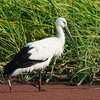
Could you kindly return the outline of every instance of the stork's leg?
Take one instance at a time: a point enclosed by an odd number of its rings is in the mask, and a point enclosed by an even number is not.
[[[42,78],[41,75],[41,71],[40,69],[39,76],[39,81],[38,79],[39,85],[39,91],[41,91],[41,82]]]
[[[39,89],[39,91],[47,91],[43,89],[41,87],[42,80],[41,73],[42,70],[40,70],[39,74],[38,85],[32,84],[31,85]]]
[[[11,86],[11,82],[9,77],[8,79],[8,83],[11,94],[13,91]]]
[[[42,70],[40,70],[39,75],[39,81],[38,79],[39,88],[38,86],[39,91],[47,91],[41,88],[42,79],[41,74]]]
[[[41,74],[41,72],[43,70],[40,70],[39,75],[38,85],[32,84],[30,84],[39,89],[39,91],[47,91],[41,88],[42,79]]]

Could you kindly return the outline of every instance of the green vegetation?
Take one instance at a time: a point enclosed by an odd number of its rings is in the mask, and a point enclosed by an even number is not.
[[[77,46],[77,50],[75,49],[69,40],[66,36],[66,41],[64,54],[62,56],[59,61],[52,60],[50,65],[45,71],[46,83],[55,77],[58,77],[62,79],[70,79],[69,81],[69,85],[74,82],[78,85],[82,83],[87,83],[91,84],[95,81],[100,81],[100,28],[100,4],[99,0],[1,0],[0,3],[0,65],[5,64],[12,59],[13,56],[28,42],[29,42],[41,39],[48,37],[56,36],[57,34],[56,29],[54,23],[55,19],[59,17],[64,17],[68,22],[68,26],[71,33],[75,41]]]

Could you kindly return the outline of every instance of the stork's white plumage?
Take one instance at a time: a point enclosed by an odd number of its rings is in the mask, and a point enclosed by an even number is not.
[[[67,34],[71,40],[73,44],[74,42],[70,33],[67,26],[67,21],[63,18],[58,18],[55,23],[58,34],[58,37],[52,37],[40,40],[26,44],[26,46],[19,51],[18,54],[16,54],[13,60],[8,63],[5,67],[4,72],[4,74],[10,74],[10,77],[15,76],[19,74],[20,74],[25,71],[30,72],[31,72],[36,69],[43,69],[49,65],[51,59],[56,56],[57,57],[61,56],[61,55],[63,52],[65,40],[65,36],[63,30],[64,28],[67,33]]]

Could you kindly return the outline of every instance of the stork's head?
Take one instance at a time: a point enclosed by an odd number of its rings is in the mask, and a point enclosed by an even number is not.
[[[59,26],[63,28],[66,32],[68,36],[74,45],[75,45],[75,43],[69,30],[67,26],[67,21],[63,18],[60,18],[56,19],[56,23],[55,21],[56,26]]]
[[[67,21],[63,18],[58,18],[57,20],[56,18],[56,23],[54,23],[58,26],[61,26],[63,28],[67,26]]]

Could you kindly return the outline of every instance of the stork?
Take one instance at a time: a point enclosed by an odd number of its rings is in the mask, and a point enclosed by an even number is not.
[[[17,75],[21,74],[23,72],[32,72],[34,70],[40,69],[40,75],[39,73],[40,79],[41,80],[41,70],[48,66],[50,62],[50,60],[54,57],[60,57],[63,52],[64,48],[65,41],[65,37],[63,29],[64,29],[68,36],[72,42],[74,44],[75,44],[71,34],[70,33],[70,32],[67,26],[67,21],[63,18],[59,18],[57,19],[56,20],[55,25],[58,33],[58,37],[53,37],[47,38],[40,40],[32,42],[26,44],[26,46],[21,49],[7,65],[5,66],[4,71],[4,75],[9,75],[8,81],[10,90],[11,93],[12,91],[11,84],[9,78],[10,78]],[[39,83],[39,91],[41,91],[41,82],[40,80]]]

